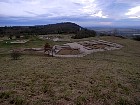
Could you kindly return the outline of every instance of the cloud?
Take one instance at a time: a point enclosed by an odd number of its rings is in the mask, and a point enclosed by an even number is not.
[[[0,19],[4,18],[9,20],[7,21],[13,21],[18,20],[16,21],[22,24],[23,24],[23,22],[27,21],[33,24],[42,23],[48,23],[52,21],[54,22],[69,21],[78,22],[84,24],[97,24],[102,25],[100,24],[107,25],[113,25],[113,21],[116,22],[116,21],[120,24],[117,20],[131,19],[128,21],[132,21],[136,19],[140,19],[140,0],[0,0]]]
[[[91,16],[103,18],[108,17],[101,12],[104,12],[100,10],[97,6],[95,0],[61,0],[52,0],[54,1],[46,0],[20,0],[22,1],[14,0],[8,0],[4,1],[2,0],[0,3],[0,14],[4,16],[23,17],[37,17],[42,15],[46,15],[46,17],[53,17],[70,16]]]
[[[100,25],[108,25],[110,26],[114,23],[110,22],[99,22]]]
[[[9,2],[1,2],[0,5],[0,12],[1,16],[9,17],[7,16],[14,17],[35,17],[38,13],[38,15],[41,14],[45,13],[43,10],[42,6],[39,4],[40,3],[36,1],[38,0],[33,1],[29,0],[30,1],[25,0],[19,1],[21,2],[14,0],[9,0]]]
[[[125,15],[129,16],[129,18],[140,18],[140,6],[135,6],[137,7],[134,7],[130,9],[129,10]]]
[[[94,15],[95,16],[102,18],[107,18],[108,16],[107,15],[103,15],[103,11],[100,10],[99,12]]]
[[[136,6],[140,4],[140,0],[116,0],[116,3],[121,3],[128,4],[134,6]]]

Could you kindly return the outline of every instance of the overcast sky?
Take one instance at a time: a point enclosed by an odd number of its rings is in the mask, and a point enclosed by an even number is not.
[[[74,22],[80,25],[85,26],[140,26],[140,0],[0,0],[0,26],[4,26],[9,25],[7,26],[18,25],[35,25],[48,24],[62,22]]]

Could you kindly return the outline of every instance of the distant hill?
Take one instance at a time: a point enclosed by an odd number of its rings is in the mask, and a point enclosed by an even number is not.
[[[0,27],[0,35],[37,35],[41,34],[42,35],[51,34],[55,34],[70,33],[76,33],[78,32],[81,27],[82,29],[82,27],[74,23],[68,22],[64,22],[66,23],[60,23],[54,24],[44,25],[28,26],[20,26],[4,27]]]
[[[43,25],[29,26],[20,26],[4,27],[0,27],[0,34],[1,36],[6,35],[12,36],[15,35],[13,36],[28,35],[40,35],[55,34],[75,34],[78,36],[72,38],[81,38],[82,38],[86,36],[86,37],[95,36],[95,31],[92,31],[84,28],[74,23],[69,22],[65,22],[63,23],[51,24],[47,25]],[[80,34],[80,37],[79,36]]]
[[[111,27],[88,27],[88,29],[93,30],[94,30],[98,33],[103,33],[104,34],[111,35],[115,34],[119,36],[128,37],[135,36],[133,35],[138,35],[139,34],[140,36],[140,28],[138,27],[126,28],[128,27],[124,28],[120,28],[114,27],[115,28]]]

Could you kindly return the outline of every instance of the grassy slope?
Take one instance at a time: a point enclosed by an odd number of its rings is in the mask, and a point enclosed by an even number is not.
[[[19,60],[11,60],[9,56],[4,55],[0,57],[0,104],[3,105],[7,104],[8,105],[14,103],[17,105],[25,104],[34,105],[44,105],[48,104],[53,105],[51,104],[58,105],[64,105],[68,104],[73,105],[73,104],[78,105],[103,105],[101,104],[111,105],[118,104],[116,105],[140,104],[140,82],[139,84],[140,78],[140,42],[135,41],[127,39],[123,39],[112,37],[101,37],[100,39],[108,40],[114,42],[120,43],[120,44],[124,45],[124,48],[120,50],[102,52],[98,52],[87,56],[82,58],[60,58],[40,56],[29,56],[25,55]]]

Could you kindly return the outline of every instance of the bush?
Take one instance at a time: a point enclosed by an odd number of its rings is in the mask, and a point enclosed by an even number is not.
[[[11,99],[9,103],[11,104],[18,105],[23,105],[24,104],[24,100],[20,97],[15,97]]]
[[[140,35],[135,35],[137,36],[133,36],[133,39],[137,41],[140,41]]]
[[[20,51],[14,50],[11,52],[11,58],[14,60],[16,60],[21,57],[21,55]]]
[[[83,30],[78,31],[76,35],[71,38],[78,39],[79,39],[91,37],[95,37],[96,36],[96,32],[92,30],[85,29],[81,29]]]
[[[9,92],[1,92],[0,95],[0,99],[8,99],[9,98],[11,93]]]

